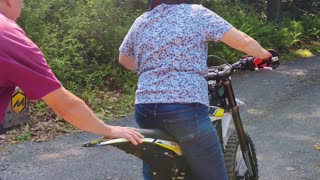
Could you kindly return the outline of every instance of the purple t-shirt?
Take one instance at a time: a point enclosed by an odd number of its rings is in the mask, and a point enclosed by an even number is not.
[[[25,32],[13,21],[0,14],[0,125],[3,120],[10,98],[16,86],[18,86],[26,95],[31,100],[36,100],[40,99],[49,93],[61,87],[61,84],[54,75],[48,65],[42,53],[38,47],[27,37]]]

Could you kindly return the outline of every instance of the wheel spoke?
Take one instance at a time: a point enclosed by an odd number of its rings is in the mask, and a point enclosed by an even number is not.
[[[236,176],[238,176],[244,178],[245,175],[248,171],[247,167],[243,158],[242,153],[240,147],[241,146],[238,146],[236,156],[236,173],[237,171]]]

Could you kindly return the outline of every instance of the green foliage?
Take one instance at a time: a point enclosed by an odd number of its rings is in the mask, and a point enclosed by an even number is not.
[[[300,39],[303,33],[304,28],[303,27],[301,23],[302,22],[292,21],[284,21],[283,25],[282,23],[282,28],[280,28],[280,33],[277,33],[277,34],[281,39],[281,41],[279,41],[279,48],[283,50],[283,49],[293,47],[298,43],[300,42]]]
[[[80,93],[91,87],[104,87],[106,82],[114,81],[114,87],[121,88],[125,88],[129,85],[118,79],[133,79],[129,73],[118,73],[120,69],[117,62],[118,54],[118,49],[124,36],[130,27],[134,19],[133,15],[137,16],[142,10],[132,10],[130,7],[136,5],[138,1],[129,2],[123,1],[100,0],[96,1],[90,0],[83,1],[73,0],[64,1],[60,0],[47,0],[40,3],[36,1],[27,1],[22,16],[24,18],[20,21],[21,25],[26,31],[31,39],[37,43],[44,53],[49,64],[58,78],[63,83],[65,87],[75,92]],[[125,90],[127,91],[132,90],[132,88]]]
[[[32,137],[32,132],[30,131],[26,131],[21,134],[17,136],[16,137],[16,141],[21,142],[28,140],[30,140]]]
[[[130,1],[124,0],[41,0],[37,1],[26,1],[22,16],[18,23],[23,27],[29,36],[42,50],[49,64],[58,78],[65,87],[83,98],[98,111],[117,113],[126,112],[133,103],[134,90],[136,89],[137,77],[134,73],[128,71],[118,65],[118,48],[134,20],[147,9],[146,0],[134,0]],[[314,10],[314,16],[302,16],[298,19],[293,20],[291,16],[283,17],[281,24],[268,23],[263,12],[265,8],[265,1],[256,1],[256,5],[248,5],[235,0],[216,1],[212,0],[200,0],[200,2],[224,18],[237,28],[256,39],[263,47],[277,50],[284,54],[299,49],[305,49],[310,42],[319,42],[320,32],[320,18]],[[221,43],[209,43],[209,54],[215,54],[230,62],[234,61],[244,54]],[[116,95],[122,101],[109,101],[108,91],[127,95]],[[105,109],[113,103],[126,108],[112,105],[112,110]],[[44,105],[40,103],[39,108],[45,110]],[[120,108],[118,112],[114,109]],[[314,5],[319,6],[319,3]]]
[[[46,111],[48,107],[47,106],[43,101],[40,101],[35,103],[35,108],[40,111],[42,112]]]
[[[301,17],[302,21],[294,20],[288,18],[284,18],[280,24],[265,21],[267,19],[259,13],[257,13],[256,9],[252,6],[245,5],[240,3],[236,3],[236,6],[232,8],[232,11],[230,11],[230,4],[226,3],[220,3],[212,2],[211,6],[214,11],[225,19],[229,22],[236,28],[244,32],[252,37],[258,41],[263,47],[275,49],[283,53],[287,53],[291,50],[299,49],[302,46],[306,45],[306,41],[319,41],[320,23],[320,16],[305,16]],[[222,44],[214,44],[210,46],[210,53],[216,54],[226,59],[233,61],[239,56],[242,55],[241,53],[229,48]]]
[[[282,13],[287,17],[289,17],[295,19],[301,20],[301,17],[306,16],[310,16],[320,15],[320,1],[318,0],[288,0],[283,2],[282,3]]]
[[[302,25],[304,28],[304,32],[305,38],[310,40],[313,41],[320,41],[320,16],[303,16],[301,21],[300,21]]]

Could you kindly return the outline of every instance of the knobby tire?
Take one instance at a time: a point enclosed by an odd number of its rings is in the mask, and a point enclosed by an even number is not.
[[[233,131],[228,140],[227,143],[225,150],[224,156],[227,170],[228,179],[231,180],[241,180],[239,179],[248,180],[257,180],[259,176],[255,177],[249,177],[248,171],[246,174],[245,172],[245,177],[240,177],[237,173],[239,172],[236,172],[237,166],[236,158],[238,150],[240,147],[239,139],[235,131]],[[249,145],[249,152],[251,152],[253,158],[254,164],[255,165],[257,170],[256,174],[258,175],[258,166],[257,162],[256,153],[253,142],[251,138],[247,133],[246,135]]]

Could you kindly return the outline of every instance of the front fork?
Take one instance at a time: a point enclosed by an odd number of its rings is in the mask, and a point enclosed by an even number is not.
[[[257,177],[257,167],[254,160],[250,151],[249,145],[243,126],[240,115],[239,109],[237,105],[230,79],[224,82],[225,92],[231,111],[235,127],[239,140],[240,146],[242,153],[243,156],[251,177]]]

